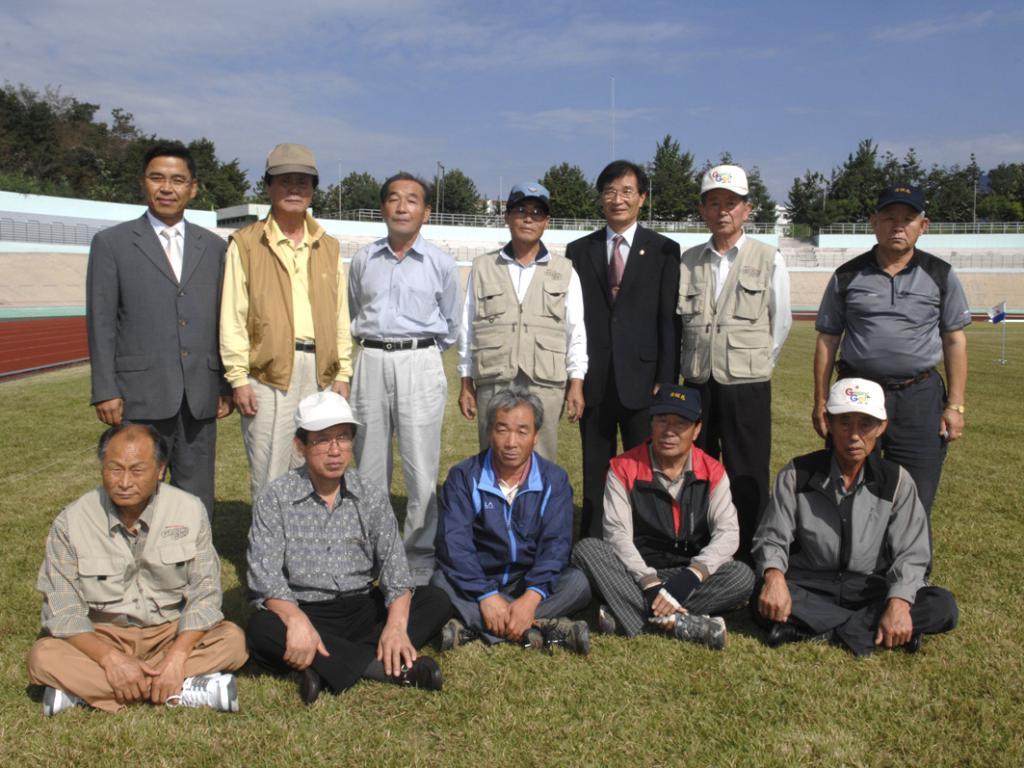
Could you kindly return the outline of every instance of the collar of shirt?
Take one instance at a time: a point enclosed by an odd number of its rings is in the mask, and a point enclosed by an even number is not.
[[[683,469],[680,473],[674,480],[669,478],[665,472],[661,469],[657,463],[653,448],[653,443],[649,441],[648,448],[650,461],[652,469],[652,474],[656,475],[663,486],[667,488],[685,478],[687,472],[692,472],[692,464],[693,452],[692,447],[687,456]]]
[[[860,486],[864,484],[865,480],[865,472],[866,462],[862,465],[852,486],[848,491],[845,487],[844,478],[834,455],[831,457],[829,477],[828,481],[836,494],[837,502],[850,495],[854,494]]]
[[[153,215],[151,211],[147,208],[146,213],[147,218],[155,233],[161,245],[165,246],[166,241],[161,237],[162,231],[169,228],[176,230],[181,238],[181,244],[184,245],[185,231],[184,218],[174,225],[168,225]]]
[[[483,464],[478,486],[480,490],[507,497],[500,487],[493,465],[493,450],[488,447],[483,458]],[[538,463],[535,454],[531,454],[529,465],[525,470],[516,487],[517,491],[540,491],[543,487]]]
[[[918,256],[919,251],[915,248],[913,253],[909,261],[900,271],[895,274],[899,275],[910,271],[918,265],[920,260]],[[878,259],[878,248],[877,244],[872,248],[873,258],[870,263],[877,271],[888,276],[889,274],[881,264]]]
[[[112,534],[119,528],[132,533],[123,523],[120,518],[116,506],[107,493],[105,488],[101,488],[100,496],[102,505],[107,515],[108,532]],[[136,523],[141,524],[147,532],[150,526],[161,484],[159,484]]]
[[[628,250],[632,245],[639,222],[635,222],[624,231],[620,233],[615,232],[611,227],[606,225],[606,246],[610,249],[612,241],[616,235],[620,235],[623,239]]]
[[[296,480],[293,485],[293,492],[288,500],[295,504],[299,503],[311,497],[322,502],[308,474],[308,468],[304,465],[295,470]],[[339,505],[346,496],[357,498],[356,494],[352,493],[344,473],[339,482],[339,492],[335,500],[335,506]]]
[[[278,245],[285,245],[290,247],[293,251],[308,246],[310,242],[310,228],[307,220],[303,225],[303,240],[297,247],[290,237],[286,236],[280,228],[272,214],[268,214],[269,239]]]
[[[719,253],[715,248],[713,238],[710,238],[705,247],[705,253],[709,252],[714,256],[720,258],[724,258],[730,262],[734,261],[739,252],[745,243],[746,237],[745,233],[741,233],[739,240],[729,249],[723,253]]]
[[[516,259],[512,250],[512,243],[508,242],[500,251],[500,257],[510,263],[525,269],[532,267],[535,263],[543,263],[550,260],[550,254],[542,241],[540,244],[540,249],[535,259],[528,264],[523,265]]]
[[[397,262],[399,259],[390,245],[389,239],[386,237],[375,242],[369,257],[389,257]],[[422,261],[424,257],[424,242],[422,234],[418,234],[412,245],[407,249],[403,257],[414,256],[417,260]]]

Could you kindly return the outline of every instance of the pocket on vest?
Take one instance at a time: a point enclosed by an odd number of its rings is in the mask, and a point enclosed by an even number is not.
[[[685,283],[680,285],[676,313],[685,317],[689,315],[695,315],[701,312],[702,296],[706,285],[695,283]]]
[[[79,583],[86,602],[92,604],[106,604],[120,601],[124,596],[124,574],[125,562],[123,558],[117,557],[81,557],[78,561]]]
[[[767,299],[767,287],[758,272],[756,276],[741,274],[738,283],[736,307],[734,316],[741,319],[754,320],[758,319],[765,310]]]
[[[768,376],[771,370],[770,354],[771,340],[770,334],[760,331],[733,331],[728,335],[727,362],[727,368],[730,375],[739,378],[758,378]]]
[[[488,379],[500,376],[506,370],[510,347],[499,341],[492,341],[488,339],[482,339],[478,337],[472,348],[473,359],[476,372],[476,379]]]
[[[552,334],[551,335],[539,336],[535,338],[534,377],[537,383],[564,384],[566,379],[565,359],[566,355],[566,341],[564,335]]]

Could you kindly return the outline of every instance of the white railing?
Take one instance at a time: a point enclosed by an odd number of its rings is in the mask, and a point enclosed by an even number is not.
[[[0,219],[0,240],[21,242],[74,245],[89,245],[93,236],[103,228],[81,224],[67,224],[60,222],[41,222],[34,220],[17,220],[5,217]]]
[[[1024,233],[1024,222],[929,222],[928,234],[1019,234]],[[855,223],[835,223],[818,229],[818,234],[874,234],[871,225],[865,221]]]

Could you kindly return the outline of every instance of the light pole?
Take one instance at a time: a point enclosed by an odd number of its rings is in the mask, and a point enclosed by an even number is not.
[[[611,95],[611,159],[613,162],[616,158],[616,137],[615,104],[615,77],[613,74],[610,79]]]
[[[342,177],[342,161],[339,159],[338,164],[338,219],[341,220],[342,204],[342,187],[341,183]]]
[[[435,209],[437,213],[441,213],[443,208],[444,198],[443,188],[444,184],[445,166],[439,161],[437,161],[438,175],[436,176],[435,189]]]

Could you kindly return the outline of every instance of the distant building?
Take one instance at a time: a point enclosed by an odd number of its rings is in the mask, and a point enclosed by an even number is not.
[[[218,228],[239,229],[249,224],[266,217],[270,210],[270,204],[244,204],[216,210]]]

